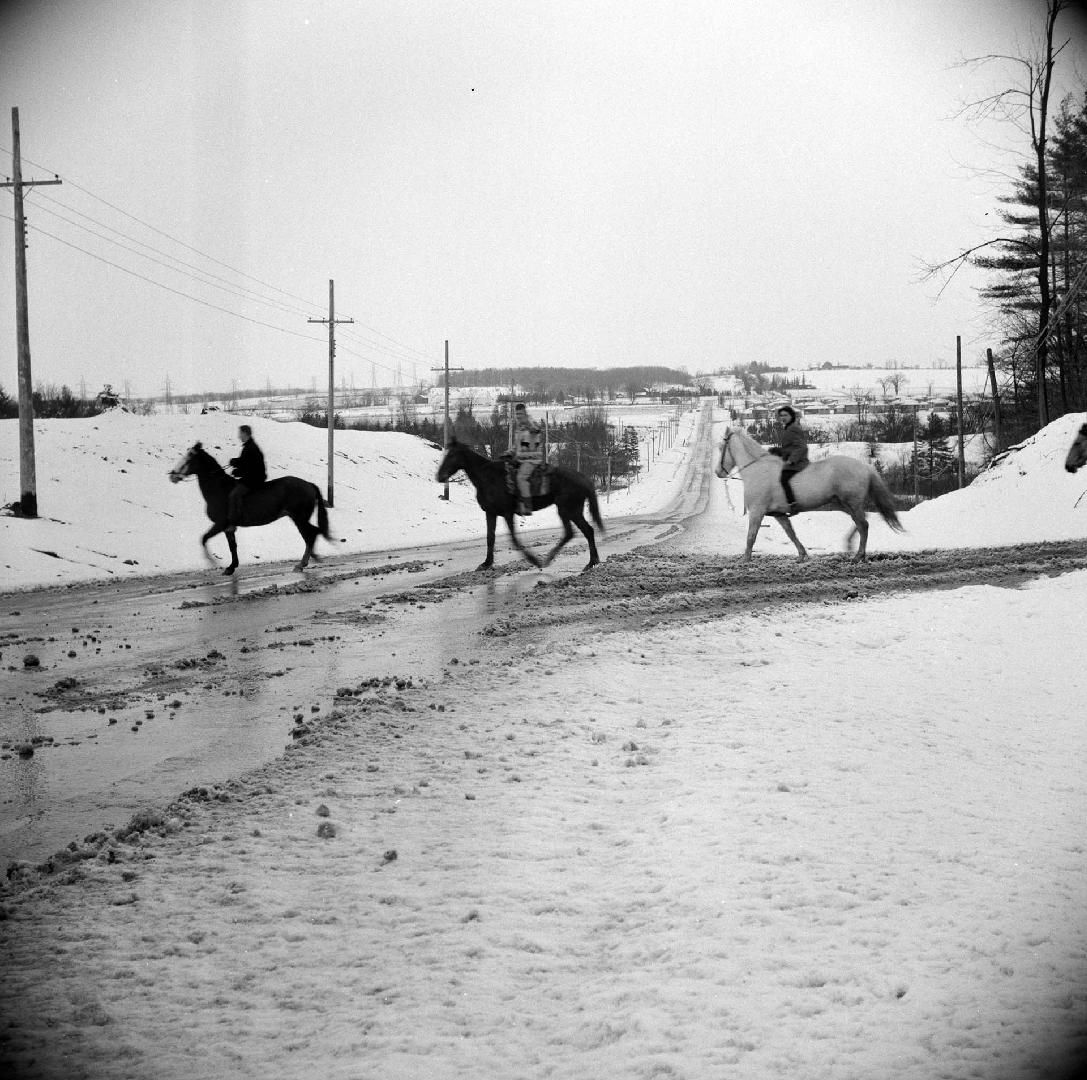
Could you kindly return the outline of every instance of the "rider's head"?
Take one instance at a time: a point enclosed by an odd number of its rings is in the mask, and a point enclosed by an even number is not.
[[[516,421],[522,421],[527,419],[527,410],[526,405],[522,402],[520,402],[515,405],[514,412],[514,417]]]
[[[252,431],[250,425],[241,425],[239,428],[239,438],[243,443],[248,441],[252,436]]]
[[[780,407],[777,411],[777,418],[783,425],[787,425],[796,421],[797,418],[794,409],[790,406],[786,405]]]

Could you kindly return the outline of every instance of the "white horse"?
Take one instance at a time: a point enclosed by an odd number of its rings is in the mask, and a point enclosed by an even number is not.
[[[856,560],[864,561],[869,528],[865,508],[869,498],[892,530],[904,531],[897,515],[893,498],[885,483],[873,467],[843,455],[836,455],[810,464],[791,478],[791,485],[799,508],[803,510],[841,510],[851,516],[860,539]],[[744,483],[744,502],[749,521],[744,558],[749,561],[763,516],[775,516],[797,549],[800,562],[809,556],[795,532],[788,515],[788,503],[780,480],[783,461],[741,430],[728,428],[722,441],[716,475],[725,479],[736,470]],[[852,542],[852,531],[847,541],[847,548]]]

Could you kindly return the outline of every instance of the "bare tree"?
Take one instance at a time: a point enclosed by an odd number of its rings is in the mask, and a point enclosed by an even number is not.
[[[849,394],[857,409],[857,423],[864,426],[868,420],[868,413],[874,399],[874,395],[868,387],[857,385],[849,389]]]
[[[1047,129],[1053,73],[1056,60],[1071,39],[1055,45],[1055,26],[1060,13],[1075,6],[1078,0],[1048,0],[1043,40],[1032,56],[994,54],[966,59],[963,64],[979,66],[995,63],[1009,64],[1019,72],[1018,80],[1007,88],[968,103],[961,112],[973,119],[999,119],[1009,121],[1028,137],[1037,176],[1036,209],[1039,233],[1037,241],[1022,237],[997,237],[976,245],[941,263],[926,267],[925,277],[947,274],[948,280],[980,250],[995,246],[1020,246],[1036,254],[1039,293],[1033,370],[1036,383],[1038,420],[1041,427],[1049,422],[1049,409],[1046,389],[1052,297],[1050,277],[1050,257],[1052,229],[1047,184]]]
[[[902,372],[894,371],[887,375],[878,379],[880,385],[885,399],[899,395],[904,384],[909,381],[907,376]]]

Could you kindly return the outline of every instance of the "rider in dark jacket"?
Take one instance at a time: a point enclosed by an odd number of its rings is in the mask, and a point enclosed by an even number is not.
[[[783,464],[781,480],[788,502],[788,512],[790,516],[799,511],[790,482],[791,478],[809,464],[807,439],[797,421],[795,410],[787,405],[779,408],[777,412],[778,419],[783,425],[780,447]]]
[[[239,523],[241,516],[242,501],[249,493],[262,485],[267,478],[264,456],[253,437],[250,425],[241,425],[239,429],[239,437],[242,443],[242,448],[238,456],[228,462],[237,481],[228,496],[228,526],[233,527]]]

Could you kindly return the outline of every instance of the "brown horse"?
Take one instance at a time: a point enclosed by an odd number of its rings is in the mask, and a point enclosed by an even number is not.
[[[318,535],[331,540],[325,501],[316,485],[293,476],[285,476],[267,482],[244,497],[239,527],[263,526],[286,516],[292,520],[305,542],[305,551],[295,570],[302,571],[314,555],[314,546]],[[197,441],[168,475],[174,484],[189,476],[195,475],[205,502],[207,515],[214,524],[200,539],[209,562],[214,562],[207,548],[207,541],[221,532],[226,534],[231,556],[231,563],[222,573],[232,575],[239,564],[234,527],[227,524],[228,495],[236,482]],[[309,522],[315,508],[317,512],[317,526]]]
[[[506,522],[514,547],[536,567],[548,566],[559,551],[573,536],[572,525],[576,525],[588,541],[590,558],[585,570],[600,563],[593,530],[585,518],[584,508],[587,501],[594,523],[603,531],[596,493],[590,482],[578,472],[561,466],[550,466],[550,492],[532,498],[532,510],[544,508],[554,503],[565,532],[543,561],[520,544],[512,521],[516,510],[516,497],[508,488],[506,480],[506,463],[484,457],[456,439],[451,439],[438,469],[437,480],[445,484],[458,470],[463,470],[476,489],[477,501],[486,514],[487,526],[487,557],[476,570],[488,569],[493,566],[496,523],[499,516]]]
[[[840,454],[810,464],[792,478],[792,485],[800,510],[830,509],[843,511],[851,517],[860,538],[856,561],[864,561],[869,528],[866,513],[866,503],[870,498],[887,524],[896,531],[903,531],[891,494],[875,468]],[[744,559],[749,559],[763,516],[775,516],[797,549],[801,562],[809,556],[795,532],[787,514],[787,505],[781,483],[782,460],[739,429],[726,429],[716,470],[717,477],[726,478],[737,469],[744,483],[744,503],[750,517]]]
[[[1069,473],[1074,473],[1087,462],[1087,424],[1083,424],[1080,428],[1078,433],[1070,448],[1066,458],[1065,467]]]

